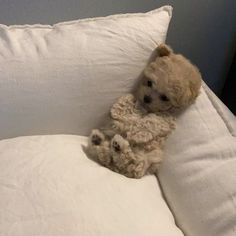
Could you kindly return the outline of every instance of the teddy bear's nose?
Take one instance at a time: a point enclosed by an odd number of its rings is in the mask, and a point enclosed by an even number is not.
[[[152,102],[152,98],[150,96],[146,95],[145,95],[143,99],[144,103],[147,103],[148,104]]]

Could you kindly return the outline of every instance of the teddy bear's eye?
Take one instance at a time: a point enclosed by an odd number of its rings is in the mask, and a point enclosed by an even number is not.
[[[148,80],[147,82],[147,86],[150,87],[152,87],[152,83],[153,84],[151,80]]]
[[[160,94],[160,99],[165,102],[169,101],[169,99],[166,95],[162,94],[161,96]]]

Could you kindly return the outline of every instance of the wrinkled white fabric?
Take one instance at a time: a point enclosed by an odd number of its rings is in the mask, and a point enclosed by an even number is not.
[[[155,176],[147,176],[139,180],[130,179],[109,170],[88,159],[82,151],[81,145],[85,145],[88,140],[84,137],[69,135],[51,135],[45,136],[22,137],[0,141],[0,236],[7,236],[93,236],[183,236],[182,232],[176,227],[174,219],[163,198]]]
[[[0,139],[22,135],[43,134],[54,134],[59,133],[87,135],[91,129],[99,125],[107,115],[111,104],[120,96],[129,91],[133,86],[134,82],[140,74],[152,52],[158,44],[164,42],[173,9],[169,6],[164,7],[145,13],[118,15],[60,23],[52,26],[46,25],[36,25],[10,26],[0,25]]]
[[[170,137],[167,143],[166,150],[166,157],[160,169],[159,178],[166,198],[176,218],[178,224],[187,236],[236,236],[236,137],[234,136],[236,129],[236,118],[230,112],[208,88],[204,85],[200,95],[195,104],[178,117],[178,122],[176,131]]]

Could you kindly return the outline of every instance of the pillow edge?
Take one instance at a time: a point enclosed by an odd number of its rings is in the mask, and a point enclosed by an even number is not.
[[[111,15],[95,17],[91,17],[74,20],[64,21],[53,24],[52,25],[48,24],[42,24],[38,23],[34,24],[26,24],[18,25],[16,24],[12,25],[0,24],[0,29],[8,29],[6,30],[15,29],[28,29],[26,28],[33,29],[39,28],[46,29],[51,29],[56,28],[59,26],[69,25],[77,23],[84,23],[96,21],[105,20],[118,19],[122,18],[146,16],[155,14],[162,11],[168,13],[169,21],[171,20],[172,16],[173,7],[170,5],[165,5],[163,6],[146,12],[130,13],[111,14]]]

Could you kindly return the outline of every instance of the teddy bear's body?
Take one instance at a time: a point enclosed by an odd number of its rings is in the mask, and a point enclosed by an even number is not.
[[[175,122],[173,116],[163,115],[157,115],[153,113],[148,113],[140,107],[133,94],[127,94],[118,99],[118,100],[112,107],[110,113],[110,121],[107,126],[98,130],[93,130],[91,137],[91,141],[89,146],[90,154],[95,155],[98,161],[103,165],[117,172],[125,175],[128,177],[139,178],[148,172],[154,172],[161,162],[162,158],[164,143],[168,136],[175,127]]]

